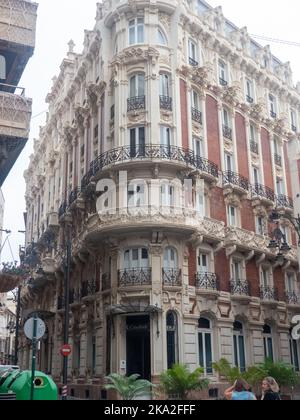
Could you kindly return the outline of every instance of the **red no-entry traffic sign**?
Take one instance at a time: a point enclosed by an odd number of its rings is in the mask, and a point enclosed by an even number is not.
[[[65,345],[63,345],[60,350],[61,355],[65,357],[71,356],[70,355],[72,350],[71,351],[71,346],[67,344]]]

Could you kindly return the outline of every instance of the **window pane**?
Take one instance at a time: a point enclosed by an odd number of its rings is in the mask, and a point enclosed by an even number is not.
[[[129,30],[129,43],[130,45],[135,44],[135,27],[133,26],[134,27],[130,27]]]
[[[134,77],[131,77],[130,82],[130,96],[131,98],[136,96],[137,95],[136,86],[136,76],[132,76]]]
[[[237,337],[235,334],[233,337],[234,353],[234,362],[236,367],[238,367],[239,366],[238,355],[237,338]]]
[[[240,367],[239,365],[241,372],[242,372],[246,370],[245,350],[244,343],[244,338],[243,336],[239,336],[239,349],[240,363]]]
[[[136,261],[137,259],[138,261],[138,249],[133,249],[132,252],[132,260]]]
[[[137,42],[139,43],[143,43],[144,41],[144,25],[138,25],[137,32]]]
[[[293,352],[293,360],[294,358],[293,364],[295,368],[296,371],[299,371],[299,363],[298,346],[298,341],[294,340],[292,340]]]
[[[140,74],[138,76],[138,96],[144,96],[145,94],[145,79],[144,75]]]
[[[142,250],[142,259],[148,259],[148,250],[144,248]]]
[[[267,349],[266,339],[264,336],[263,340],[264,346],[264,354],[265,358],[268,358]]]
[[[175,332],[171,331],[168,331],[167,334],[167,359],[168,369],[172,368],[172,367],[175,363]]]
[[[211,374],[213,373],[212,364],[212,342],[211,335],[210,333],[206,333],[205,336],[205,347],[206,353],[205,351],[206,357],[206,370],[207,374]]]
[[[204,367],[204,351],[203,334],[201,333],[198,334],[199,340],[199,365],[202,367]]]
[[[272,338],[269,337],[267,340],[268,348],[268,359],[269,357],[272,361],[274,360],[273,353],[273,347]]]

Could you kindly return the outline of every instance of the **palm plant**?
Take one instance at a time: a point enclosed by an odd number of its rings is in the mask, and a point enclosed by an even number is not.
[[[146,380],[140,379],[140,375],[136,374],[129,376],[125,376],[115,373],[111,373],[113,374],[108,375],[105,379],[110,382],[105,387],[106,390],[113,390],[117,392],[120,397],[124,400],[133,400],[139,397],[145,396],[145,394],[149,394],[154,386],[152,383]]]
[[[223,358],[219,360],[221,361],[212,364],[214,370],[219,373],[219,375],[227,380],[228,382],[233,383],[238,379],[241,379],[242,377],[243,376],[238,367],[231,367],[231,366],[228,360],[224,358]]]
[[[160,378],[161,385],[164,391],[169,395],[178,395],[180,400],[186,400],[190,391],[202,390],[208,388],[209,382],[207,379],[203,378],[204,369],[198,367],[194,372],[190,372],[189,368],[185,365],[175,364],[172,368],[163,373]]]

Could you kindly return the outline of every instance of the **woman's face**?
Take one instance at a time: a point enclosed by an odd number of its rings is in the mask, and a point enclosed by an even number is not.
[[[262,390],[265,391],[269,390],[270,388],[270,387],[267,381],[264,380],[262,383]]]

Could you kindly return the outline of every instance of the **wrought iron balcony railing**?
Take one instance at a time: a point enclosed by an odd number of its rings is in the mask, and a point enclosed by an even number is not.
[[[277,154],[276,152],[274,155],[275,164],[281,167],[282,165],[282,159],[281,155]]]
[[[82,188],[78,187],[76,188],[70,192],[68,199],[68,204],[70,207],[72,203],[73,204],[76,201],[81,190],[81,189]]]
[[[92,296],[96,294],[99,290],[97,286],[97,283],[95,279],[93,279],[86,282],[83,282],[81,286],[81,296],[82,298]]]
[[[194,67],[197,67],[199,63],[194,59],[191,57],[189,57],[189,64]]]
[[[286,292],[286,302],[289,304],[296,304],[294,305],[300,304],[300,294],[295,291],[291,291],[293,292]]]
[[[274,287],[266,286],[261,286],[260,289],[260,294],[261,300],[266,301],[277,301],[278,299],[278,295],[277,291]]]
[[[227,81],[224,79],[220,77],[219,80],[220,85],[223,86],[227,86],[228,85],[228,81]]]
[[[241,175],[231,171],[227,171],[223,173],[223,183],[224,185],[229,184],[235,185],[247,191],[249,191],[249,187],[250,185],[248,179],[247,179]]]
[[[250,144],[250,148],[251,152],[252,152],[258,155],[259,153],[259,146],[257,142],[253,141],[251,141]]]
[[[135,269],[131,269],[119,270],[118,274],[119,276],[119,287],[143,286],[151,285],[152,281],[151,276],[151,268],[137,268]]]
[[[217,165],[203,158],[196,156],[192,150],[180,148],[176,146],[152,145],[144,145],[143,147],[137,148],[133,148],[129,146],[113,149],[100,155],[100,156],[91,163],[90,170],[82,179],[82,189],[87,186],[92,176],[95,175],[105,167],[114,164],[137,160],[147,160],[145,159],[154,160],[156,159],[161,160],[169,160],[179,162],[195,168],[207,173],[218,179],[219,174],[219,170]]]
[[[218,286],[217,275],[214,273],[203,272],[199,272],[195,274],[196,286],[197,289],[206,290],[211,290],[216,291],[218,290]]]
[[[254,100],[250,95],[246,95],[246,99],[248,103],[252,104],[254,101]]]
[[[296,133],[297,133],[297,127],[296,126],[292,124],[291,126],[291,130]]]
[[[199,123],[201,126],[202,124],[202,115],[201,111],[197,110],[199,109],[194,108],[193,107],[191,111],[192,115],[192,120]]]
[[[223,136],[228,139],[231,140],[232,140],[233,136],[232,133],[232,129],[229,127],[225,125],[223,125]]]
[[[163,284],[166,286],[181,286],[182,284],[182,273],[180,269],[162,269]]]
[[[291,198],[281,194],[276,197],[276,206],[279,207],[283,207],[291,209],[295,208],[294,207],[293,200]]]
[[[172,106],[173,102],[171,97],[167,96],[160,95],[160,108],[168,111],[172,111]]]
[[[109,273],[104,273],[102,276],[102,291],[105,291],[111,289],[111,277]]]
[[[275,202],[276,198],[274,191],[270,188],[266,186],[259,184],[255,184],[251,186],[251,189],[252,197],[254,197],[258,196],[266,199],[270,201]]]
[[[140,110],[144,110],[145,108],[145,95],[141,95],[143,96],[132,97],[127,100],[127,108],[128,112]]]
[[[273,119],[277,118],[277,113],[273,111],[270,111],[270,115],[272,119],[273,117]]]
[[[248,281],[246,280],[240,280],[232,279],[230,283],[231,290],[231,294],[233,295],[250,296],[250,285]]]

